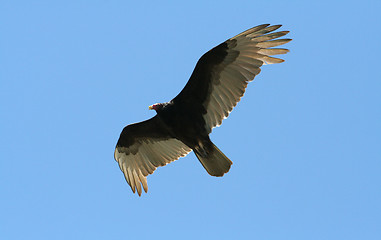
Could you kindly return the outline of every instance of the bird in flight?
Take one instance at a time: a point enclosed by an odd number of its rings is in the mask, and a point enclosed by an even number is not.
[[[209,136],[213,128],[220,125],[244,95],[246,86],[261,71],[260,67],[265,64],[282,63],[283,59],[272,57],[272,55],[285,54],[289,50],[282,48],[273,48],[291,41],[291,39],[277,39],[289,33],[286,31],[273,32],[282,26],[280,25],[263,24],[247,30],[227,40],[204,54],[199,60],[188,82],[179,94],[169,102],[152,104],[148,109],[155,110],[157,114],[150,119],[126,126],[121,133],[115,149],[114,157],[117,162],[133,192],[137,192],[141,197],[142,187],[146,193],[148,189],[146,177],[158,168],[185,156],[192,150],[207,172],[213,176],[222,176],[229,171],[232,161],[214,145]]]

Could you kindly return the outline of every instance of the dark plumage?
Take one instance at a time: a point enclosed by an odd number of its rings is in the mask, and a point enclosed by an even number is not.
[[[292,39],[282,39],[272,40],[288,34],[288,30],[271,33],[282,25],[273,25],[265,24],[250,29],[220,44],[203,55],[199,60],[188,82],[182,91],[173,99],[169,102],[151,105],[150,109],[156,110],[157,115],[150,119],[142,122],[129,125],[124,128],[117,143],[114,156],[133,192],[137,191],[140,196],[142,192],[141,184],[146,193],[148,189],[146,176],[153,173],[157,167],[164,165],[186,155],[193,150],[199,160],[210,175],[215,176],[222,176],[229,171],[232,162],[211,142],[209,135],[214,127],[219,126],[236,105],[244,94],[247,85],[260,71],[260,67],[264,64],[280,63],[284,60],[269,55],[285,54],[289,50],[280,48],[272,48],[288,42]]]

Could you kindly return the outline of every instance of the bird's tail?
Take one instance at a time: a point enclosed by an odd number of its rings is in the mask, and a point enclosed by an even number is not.
[[[203,166],[210,175],[215,176],[222,176],[229,171],[230,168],[233,163],[230,159],[223,154],[210,140],[206,145],[202,144],[201,144],[193,149],[197,157]]]

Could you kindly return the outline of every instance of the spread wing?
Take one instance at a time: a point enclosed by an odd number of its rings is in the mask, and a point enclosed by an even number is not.
[[[286,35],[289,31],[272,32],[278,29],[282,25],[273,25],[265,24],[250,29],[226,41],[207,52],[200,58],[188,82],[184,88],[180,93],[173,101],[184,105],[183,107],[194,108],[195,104],[202,108],[198,114],[202,114],[205,124],[205,129],[210,133],[214,127],[219,126],[237,104],[244,94],[247,84],[254,79],[254,77],[260,73],[260,67],[264,64],[282,63],[284,60],[270,56],[272,55],[285,54],[289,50],[281,48],[272,48],[289,42],[292,39],[275,39]]]
[[[124,128],[117,143],[114,155],[115,160],[119,163],[120,168],[124,174],[126,180],[130,186],[133,192],[137,191],[140,197],[142,191],[141,184],[147,193],[148,188],[146,176],[153,173],[157,167],[165,165],[186,155],[192,150],[180,141],[170,136],[163,126],[160,120],[156,116],[148,120],[138,123],[129,125]]]

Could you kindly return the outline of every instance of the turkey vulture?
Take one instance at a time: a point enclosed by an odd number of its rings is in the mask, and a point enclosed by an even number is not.
[[[208,173],[213,176],[222,176],[229,171],[232,161],[221,152],[210,140],[209,135],[214,127],[221,125],[223,119],[226,118],[244,94],[247,84],[255,78],[260,72],[260,67],[264,64],[282,63],[282,59],[271,57],[271,55],[285,54],[289,50],[281,48],[272,48],[288,42],[292,39],[276,39],[287,34],[288,31],[273,32],[282,26],[280,25],[263,24],[247,30],[213,48],[200,58],[187,84],[177,96],[169,102],[152,104],[148,109],[155,110],[157,114],[152,118],[142,122],[126,126],[121,133],[115,149],[114,157],[117,162],[133,192],[137,191],[140,197],[143,188],[146,193],[148,189],[146,176],[153,173],[158,168],[187,155],[192,150]]]

